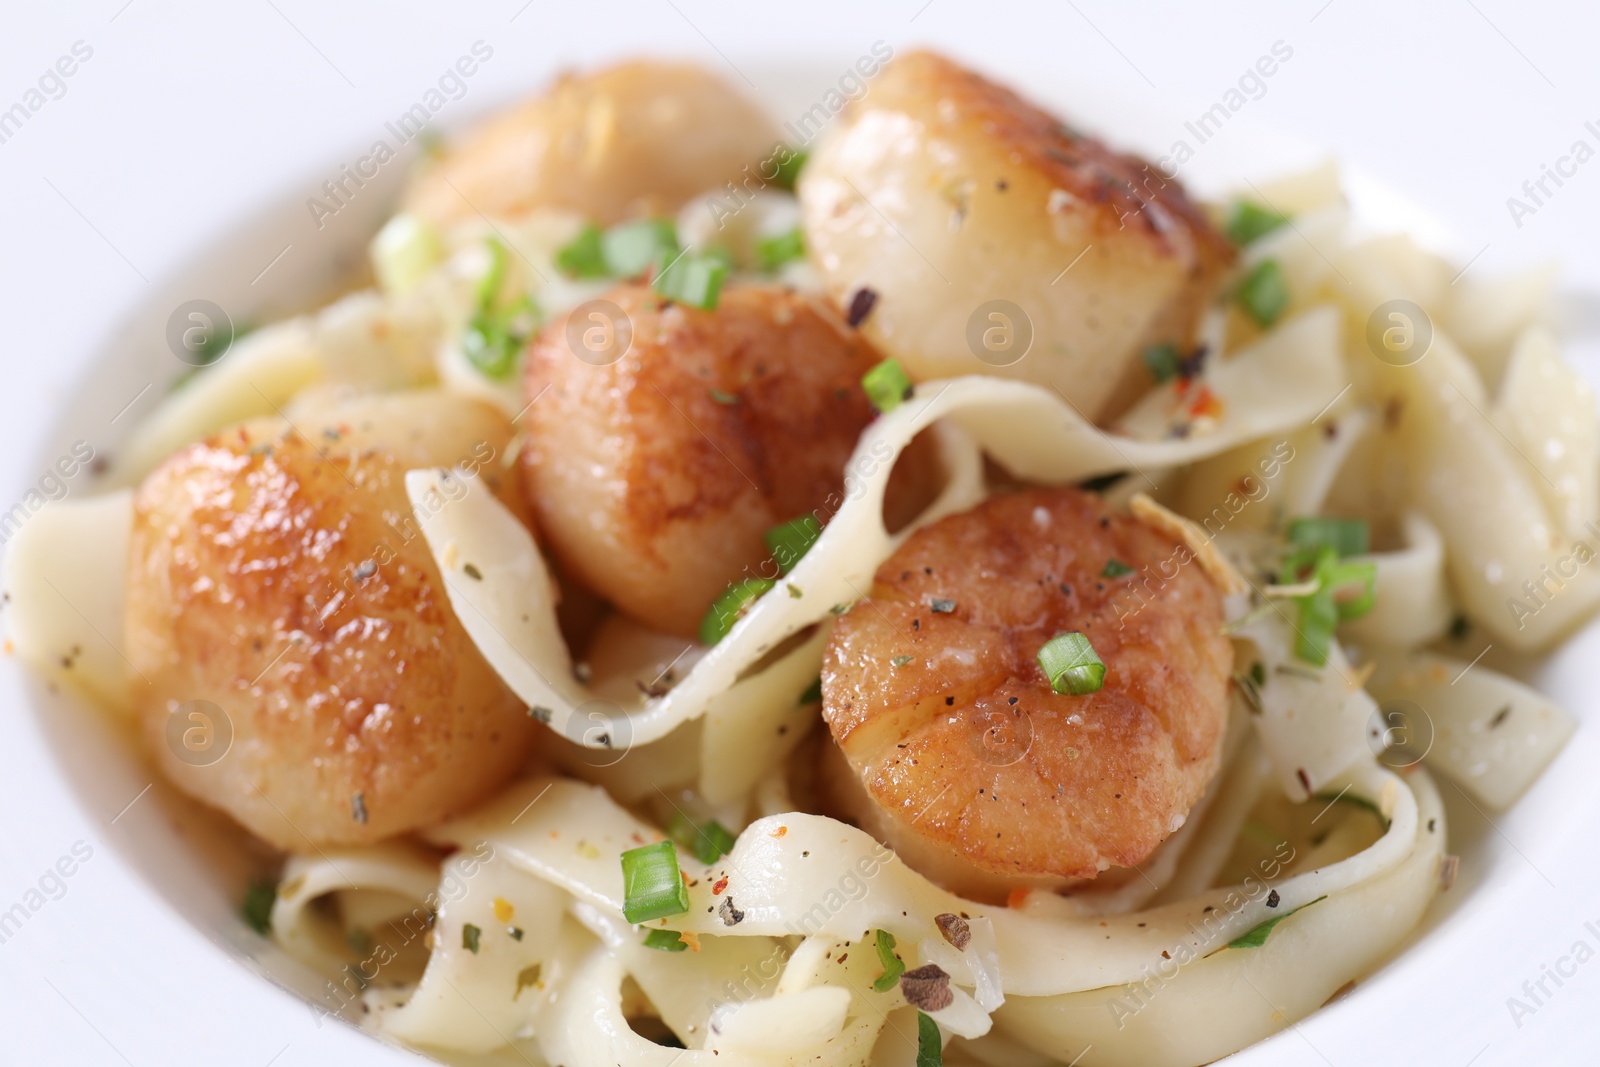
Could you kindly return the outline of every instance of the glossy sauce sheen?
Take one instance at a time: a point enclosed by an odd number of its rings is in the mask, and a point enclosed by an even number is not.
[[[1169,539],[1126,515],[1109,514],[1098,497],[1071,488],[1008,493],[918,531],[878,570],[870,596],[839,620],[829,643],[823,672],[824,716],[854,775],[834,788],[849,812],[927,876],[962,891],[1002,898],[1009,889],[1094,877],[1106,868],[1137,865],[1180,823],[1218,768],[1232,662],[1220,595],[1196,565],[1160,564],[1188,557]],[[1084,632],[1108,668],[1102,690],[1082,696],[1056,694],[1035,661],[1040,647],[1058,632]],[[1136,571],[1120,578],[1101,577],[1113,558]],[[955,601],[953,611],[935,612],[934,601]]]

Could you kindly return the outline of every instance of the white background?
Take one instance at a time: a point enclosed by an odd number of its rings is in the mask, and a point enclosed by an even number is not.
[[[1518,228],[1505,202],[1581,137],[1600,148],[1584,121],[1600,119],[1600,11],[1591,5],[1467,0],[1399,4],[1360,0],[1131,4],[1097,0],[1040,4],[938,0],[763,3],[645,0],[634,3],[311,3],[306,0],[244,0],[223,4],[144,0],[46,4],[6,0],[0,10],[0,110],[13,104],[77,40],[95,50],[67,86],[0,149],[0,303],[6,388],[0,389],[0,501],[13,502],[38,475],[37,441],[121,320],[202,247],[261,203],[315,188],[340,162],[352,160],[479,38],[495,55],[440,119],[452,122],[533,88],[559,67],[639,51],[695,56],[762,95],[807,104],[823,86],[796,97],[791,69],[843,69],[879,38],[899,49],[933,42],[1022,87],[1082,86],[1082,113],[1103,128],[1121,105],[1194,117],[1207,109],[1278,39],[1295,54],[1216,140],[1253,126],[1319,144],[1421,202],[1454,231],[1477,272],[1560,256],[1571,283],[1600,281],[1600,161],[1592,161]],[[401,1057],[313,1014],[223,955],[125,869],[114,851],[119,804],[89,805],[65,786],[7,667],[0,679],[0,910],[19,898],[77,839],[93,843],[96,855],[0,954],[0,1063],[275,1065],[396,1062]],[[1600,901],[1584,873],[1595,837],[1592,823],[1565,849],[1522,842],[1514,819],[1491,831],[1538,875],[1486,885],[1460,918],[1478,937],[1429,947],[1443,963],[1428,970],[1408,959],[1392,969],[1389,1001],[1337,1006],[1274,1042],[1271,1063],[1367,1064],[1387,1042],[1416,1064],[1592,1062],[1600,965],[1585,968],[1518,1030],[1504,1003],[1600,917]],[[300,234],[263,247],[261,267],[289,243],[273,271],[305,269],[319,250]],[[1442,999],[1428,985],[1449,972],[1472,977]],[[1557,670],[1574,687],[1594,676],[1585,663],[1565,662]]]

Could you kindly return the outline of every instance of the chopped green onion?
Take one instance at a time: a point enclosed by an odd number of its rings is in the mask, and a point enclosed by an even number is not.
[[[608,270],[602,243],[602,231],[597,225],[590,223],[585,225],[576,238],[557,252],[555,261],[558,268],[570,278],[602,278],[607,276]]]
[[[1054,635],[1037,653],[1037,662],[1049,680],[1054,691],[1061,694],[1083,695],[1095,692],[1102,688],[1106,670],[1105,665],[1086,636],[1080,632],[1068,632]]]
[[[241,910],[244,921],[256,933],[264,936],[269,932],[271,925],[271,915],[276,897],[276,883],[270,879],[256,879],[248,883]]]
[[[888,992],[895,987],[901,974],[905,971],[905,964],[895,952],[896,938],[890,933],[879,928],[876,932],[876,949],[884,971],[873,983],[873,988],[879,992]]]
[[[1229,211],[1225,226],[1227,235],[1233,244],[1243,247],[1288,223],[1288,217],[1268,208],[1262,207],[1250,202],[1241,200],[1234,203]]]
[[[735,405],[739,402],[739,398],[737,394],[731,393],[713,387],[709,389],[709,394],[712,400],[717,403],[726,406],[731,406]]]
[[[732,850],[736,842],[735,836],[714,819],[698,825],[680,811],[669,822],[666,833],[680,846],[690,849],[702,864],[710,865]]]
[[[1105,565],[1101,573],[1102,578],[1117,578],[1134,572],[1134,568],[1116,559],[1110,559]]]
[[[730,271],[725,261],[716,257],[685,254],[673,261],[663,260],[664,265],[658,272],[653,283],[653,289],[662,296],[682,304],[704,310],[714,310],[718,303],[722,286]]]
[[[486,240],[486,245],[489,251],[490,260],[488,269],[479,281],[476,294],[476,305],[481,312],[486,312],[493,307],[503,285],[506,271],[507,257],[505,245],[497,238],[491,237]]]
[[[1269,327],[1274,324],[1289,304],[1287,283],[1281,267],[1276,260],[1268,259],[1263,261],[1250,271],[1240,283],[1236,291],[1236,299],[1247,315],[1261,327]]]
[[[375,273],[383,290],[391,294],[403,294],[415,288],[421,281],[444,257],[443,245],[436,230],[427,223],[414,215],[402,213],[390,218],[371,243],[370,255]]]
[[[773,580],[762,578],[747,578],[735,582],[712,604],[703,618],[699,630],[699,641],[708,646],[714,645],[727,635],[751,605],[776,584]]]
[[[462,929],[462,947],[470,951],[474,954],[478,954],[480,946],[481,929],[474,924],[466,923]]]
[[[713,245],[705,248],[700,254],[705,258],[719,262],[726,266],[731,273],[737,266],[733,253],[727,247],[720,245]]]
[[[1337,608],[1329,591],[1320,588],[1316,593],[1298,599],[1300,608],[1296,631],[1296,655],[1299,659],[1319,667],[1326,664],[1339,617]]]
[[[682,939],[679,931],[669,929],[653,928],[648,931],[643,942],[644,947],[669,952],[681,952],[687,950],[688,946]]]
[[[808,514],[779,525],[766,531],[764,539],[781,574],[787,575],[820,536],[822,529],[821,523],[814,515]]]
[[[756,245],[757,263],[763,271],[774,272],[789,262],[801,259],[805,256],[805,245],[802,231],[797,227],[786,233],[759,240]]]
[[[1341,563],[1328,569],[1325,582],[1333,596],[1341,621],[1359,618],[1371,611],[1376,601],[1376,563]],[[1360,592],[1354,595],[1340,595],[1341,591],[1359,583]]]
[[[656,219],[617,224],[605,231],[601,238],[602,256],[611,276],[627,279],[637,277],[660,261],[670,261],[678,252],[676,232],[672,220]]]
[[[1143,350],[1142,357],[1156,383],[1162,383],[1179,376],[1182,369],[1182,363],[1177,347],[1170,343],[1148,346]]]
[[[800,707],[812,703],[822,701],[822,680],[820,674],[800,697],[798,703]]]
[[[671,840],[663,841],[626,851],[620,855],[624,886],[624,914],[627,921],[634,924],[684,913],[689,910],[689,895],[678,862],[676,848]]]
[[[930,609],[933,613],[940,614],[949,614],[954,613],[958,605],[957,601],[953,599],[943,598],[931,598],[929,604]]]
[[[1315,580],[1316,586],[1310,593],[1294,599],[1298,606],[1296,657],[1318,667],[1326,664],[1335,628],[1340,621],[1358,618],[1371,611],[1376,599],[1376,563],[1340,562],[1338,549],[1326,543],[1307,543],[1289,552],[1281,565],[1279,582],[1286,585]],[[1348,529],[1339,534],[1347,544],[1365,547],[1366,532],[1363,524],[1358,536]],[[1309,526],[1304,536],[1310,538],[1313,532]],[[1359,586],[1359,590],[1351,596],[1351,586]]]
[[[1326,546],[1331,548],[1341,557],[1367,554],[1369,550],[1369,528],[1366,520],[1325,517],[1308,517],[1294,520],[1288,528],[1288,539],[1292,544],[1308,546]]]
[[[913,392],[913,386],[907,374],[896,360],[889,358],[876,365],[863,376],[862,385],[874,407],[881,413],[888,413],[910,398]]]
[[[1229,942],[1227,947],[1237,949],[1263,947],[1275,926],[1290,916],[1326,898],[1325,894],[1301,906],[1274,917],[1258,925],[1234,940]]]
[[[525,296],[510,307],[499,311],[481,310],[470,319],[461,341],[462,351],[469,362],[488,378],[499,380],[506,378],[515,366],[516,358],[538,325],[538,313],[530,298]]]
[[[942,1039],[938,1024],[930,1015],[918,1010],[917,1014],[918,1030],[918,1046],[915,1067],[942,1067]]]
[[[891,665],[896,669],[902,668],[910,664],[915,657],[909,654],[895,655],[891,659]]]
[[[798,176],[808,159],[809,153],[803,150],[791,150],[787,159],[779,162],[773,182],[781,188],[792,191],[795,187]]]

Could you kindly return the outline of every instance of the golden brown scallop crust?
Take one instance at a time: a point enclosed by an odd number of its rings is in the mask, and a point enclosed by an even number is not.
[[[824,716],[855,773],[855,790],[835,790],[854,816],[932,878],[964,891],[1003,898],[1007,889],[1092,877],[1108,867],[1139,864],[1181,821],[1218,769],[1232,660],[1219,593],[1173,542],[1135,519],[1108,511],[1099,497],[1069,488],[1007,493],[918,531],[878,570],[870,596],[839,620],[827,648],[823,674]],[[1055,633],[1084,632],[1108,668],[1102,690],[1083,696],[1056,694],[1036,662],[1038,651]],[[1103,573],[1111,559],[1135,569],[1133,574],[1108,579]],[[1146,585],[1145,569],[1168,578]]]
[[[691,197],[746,178],[745,168],[758,179],[780,139],[767,116],[725,80],[694,64],[634,60],[587,73],[562,75],[547,91],[485,123],[418,176],[406,197],[406,209],[442,227],[480,217],[511,218],[542,207],[568,208],[605,225],[633,215],[670,214]]]
[[[875,291],[879,301],[861,328],[881,350],[900,359],[917,379],[993,372],[1054,386],[1092,419],[1111,418],[1151,383],[1139,352],[1155,343],[1190,344],[1200,316],[1236,253],[1176,181],[1134,156],[1112,150],[1014,93],[933,52],[899,55],[822,138],[799,182],[808,246],[832,296],[843,304],[861,287]],[[1011,350],[980,355],[975,338],[989,338],[991,328],[1012,328],[1018,338],[1032,330],[1026,356]],[[1003,308],[998,319],[989,303],[1002,300],[1020,308],[1026,320]]]
[[[845,468],[863,428],[875,415],[859,381],[880,357],[823,302],[784,288],[735,285],[724,291],[714,312],[666,302],[644,285],[623,285],[606,295],[631,321],[632,347],[614,363],[596,367],[578,359],[568,345],[566,316],[552,323],[530,348],[527,370],[526,446],[523,453],[527,495],[546,543],[570,573],[642,623],[691,638],[712,601],[739,576],[774,575],[762,534],[776,524],[813,512],[826,521],[841,502]],[[933,459],[926,445],[904,466],[925,489]]]
[[[372,842],[435,822],[491,793],[524,763],[538,727],[475,649],[456,617],[405,494],[404,473],[416,461],[417,442],[407,444],[408,463],[377,447],[342,447],[336,422],[313,441],[273,419],[223,432],[170,457],[138,490],[132,531],[126,631],[128,658],[148,684],[138,684],[138,713],[149,750],[163,771],[184,791],[223,810],[273,845],[300,852],[324,845]],[[466,454],[444,443],[432,458],[440,465],[480,461],[480,474],[514,510],[523,511],[516,482],[499,468],[511,431],[503,416],[474,401],[448,399],[445,405],[473,405],[484,435]],[[209,701],[222,709],[231,725],[232,747],[217,761],[180,757],[168,734],[171,713],[190,701]],[[347,427],[352,439],[372,434]]]

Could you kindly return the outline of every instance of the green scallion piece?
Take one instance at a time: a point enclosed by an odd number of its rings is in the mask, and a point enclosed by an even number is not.
[[[1261,262],[1246,275],[1237,288],[1235,295],[1240,306],[1251,319],[1263,328],[1272,326],[1288,306],[1289,294],[1285,277],[1281,267],[1276,260],[1269,259]]]
[[[1296,657],[1319,668],[1326,664],[1339,617],[1337,608],[1330,589],[1320,588],[1315,593],[1297,599],[1300,607],[1296,630]]]
[[[668,836],[679,845],[690,850],[702,864],[710,865],[732,850],[736,842],[736,837],[716,820],[710,820],[702,824],[697,824],[685,814],[678,811],[669,822],[667,829]]]
[[[1039,666],[1049,680],[1054,692],[1082,696],[1102,689],[1106,668],[1087,637],[1080,632],[1066,632],[1054,636],[1040,648],[1037,657]]]
[[[679,251],[674,222],[664,219],[653,219],[618,224],[605,231],[601,237],[602,254],[608,273],[617,278],[635,278],[660,262],[669,262]]]
[[[751,605],[775,585],[775,581],[763,578],[748,578],[736,581],[712,604],[703,618],[699,630],[699,641],[708,646],[714,645],[727,635]]]
[[[1134,572],[1134,568],[1116,559],[1110,559],[1105,565],[1101,573],[1102,578],[1117,578]]]
[[[1286,585],[1315,580],[1316,586],[1309,594],[1294,599],[1299,608],[1295,653],[1297,658],[1318,667],[1326,664],[1335,629],[1340,621],[1358,618],[1371,611],[1376,599],[1376,564],[1369,562],[1340,562],[1338,549],[1328,543],[1307,543],[1293,549],[1286,555],[1280,569],[1279,582]],[[1349,545],[1365,548],[1366,536],[1365,526],[1361,523],[1360,537],[1348,530],[1338,535]]]
[[[276,882],[270,879],[255,879],[248,884],[242,905],[242,916],[246,924],[256,933],[264,936],[269,932],[271,925],[271,914],[276,900]]]
[[[799,698],[798,705],[801,706],[822,701],[822,680],[820,674]]]
[[[506,271],[507,255],[505,246],[497,237],[489,237],[486,242],[490,258],[488,269],[479,281],[476,293],[476,305],[480,312],[486,311],[493,307],[504,281]]]
[[[1286,224],[1289,217],[1267,208],[1242,200],[1234,203],[1230,209],[1225,224],[1226,234],[1234,245],[1243,247]]]
[[[659,295],[688,306],[704,310],[714,310],[718,303],[722,287],[729,273],[729,267],[725,261],[717,257],[685,254],[673,261],[665,258],[651,286]]]
[[[567,276],[575,278],[602,278],[607,276],[608,268],[602,244],[602,229],[591,222],[585,225],[576,238],[557,252],[556,265]]]
[[[1332,594],[1341,620],[1349,620],[1362,617],[1373,609],[1376,599],[1376,563],[1341,563],[1328,569],[1325,582]],[[1359,591],[1352,595],[1348,591],[1351,586],[1359,586]]]
[[[514,369],[517,356],[539,324],[539,315],[530,298],[525,296],[509,307],[501,310],[483,309],[472,316],[462,337],[462,351],[470,363],[488,378],[504,380]]]
[[[467,922],[462,929],[462,947],[477,955],[480,947],[481,929],[477,926]]]
[[[1226,947],[1235,949],[1256,948],[1264,945],[1276,925],[1292,915],[1326,898],[1325,894],[1301,906],[1274,917],[1258,925],[1229,943]]]
[[[688,946],[681,938],[680,932],[675,930],[659,928],[652,928],[647,932],[643,942],[644,947],[667,952],[681,952],[687,950]]]
[[[938,1024],[931,1016],[919,1010],[917,1014],[918,1030],[918,1046],[915,1067],[942,1067],[942,1039]]]
[[[797,227],[787,233],[759,240],[756,245],[756,257],[760,269],[767,272],[775,272],[785,264],[803,258],[805,254],[805,245],[802,231]]]
[[[874,407],[881,413],[888,413],[910,398],[913,392],[913,386],[907,374],[896,360],[892,358],[881,361],[862,377],[862,385]]]
[[[624,885],[624,914],[627,921],[634,924],[684,913],[690,909],[688,891],[680,869],[675,846],[669,839],[623,852],[621,862]]]
[[[904,963],[895,952],[896,938],[891,933],[878,928],[875,939],[877,952],[884,971],[873,983],[873,988],[881,993],[894,989],[905,969]]]
[[[734,255],[727,247],[720,245],[713,245],[707,247],[700,253],[703,257],[721,263],[727,267],[730,272],[737,268],[737,264]]]
[[[800,172],[808,160],[809,153],[803,150],[791,150],[787,158],[778,164],[773,183],[783,189],[792,191],[795,187]]]
[[[764,539],[781,574],[787,575],[820,536],[822,529],[820,521],[813,515],[808,514],[771,528],[765,532]]]
[[[1327,517],[1307,517],[1294,520],[1288,528],[1288,539],[1291,544],[1332,548],[1338,556],[1343,557],[1368,554],[1370,542],[1369,526],[1365,520]]]
[[[1177,347],[1170,343],[1146,347],[1142,353],[1144,363],[1157,383],[1163,383],[1179,376],[1182,368],[1181,360]]]

